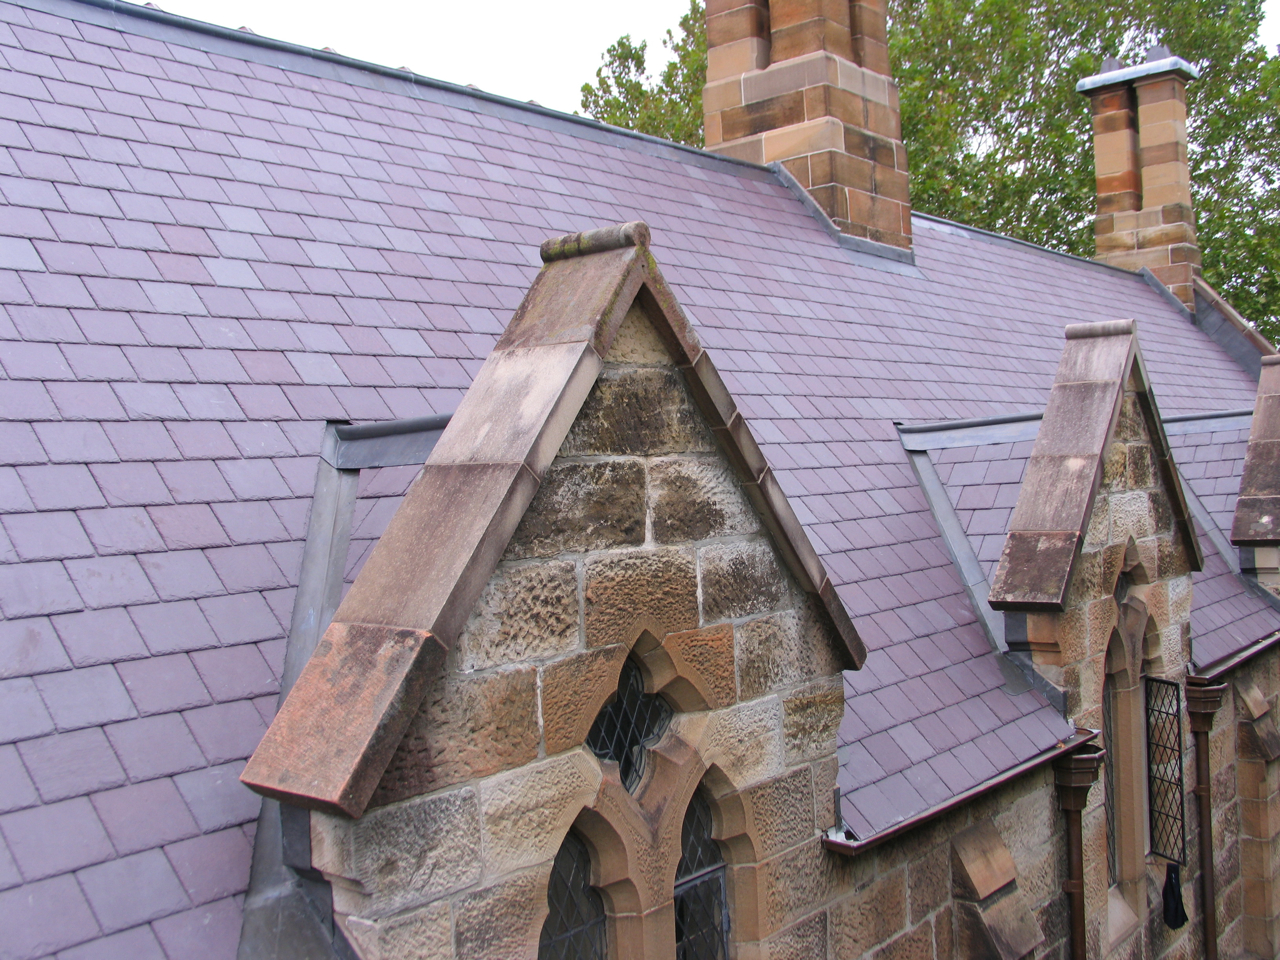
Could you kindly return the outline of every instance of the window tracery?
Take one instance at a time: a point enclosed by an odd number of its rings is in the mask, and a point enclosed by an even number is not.
[[[729,935],[729,915],[727,906],[725,861],[717,843],[713,838],[713,819],[709,804],[700,788],[694,794],[687,808],[682,829],[682,854],[677,871],[674,895],[676,923],[677,960],[722,960],[726,958]]]
[[[557,854],[553,866],[547,894],[549,912],[541,933],[538,956],[539,960],[605,960],[607,948],[606,916],[602,897],[591,885],[591,855],[586,844],[576,831],[570,829]]]
[[[668,726],[674,711],[661,696],[646,693],[640,668],[633,660],[627,658],[620,673],[617,693],[600,711],[587,736],[586,744],[600,759],[618,762],[623,785],[629,792],[633,792],[643,776],[647,749],[656,744]]]

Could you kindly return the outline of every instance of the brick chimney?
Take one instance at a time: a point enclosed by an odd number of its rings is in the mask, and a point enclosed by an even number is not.
[[[1187,156],[1186,83],[1199,77],[1196,68],[1161,45],[1150,48],[1145,62],[1128,68],[1110,56],[1104,61],[1102,73],[1080,81],[1076,88],[1092,100],[1097,200],[1095,224],[1096,260],[1134,270],[1148,267],[1189,309],[1195,310],[1193,280],[1200,272],[1200,252],[1197,244]]]
[[[844,233],[907,249],[912,245],[906,151],[901,139],[897,86],[889,75],[885,0],[707,0],[708,68],[704,95],[706,149],[759,163],[782,162]]]

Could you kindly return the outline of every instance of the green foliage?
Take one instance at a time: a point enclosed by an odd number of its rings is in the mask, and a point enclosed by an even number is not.
[[[703,146],[702,88],[705,83],[707,47],[703,4],[698,0],[691,0],[689,10],[679,21],[681,36],[677,40],[669,29],[662,45],[674,55],[655,83],[646,69],[647,42],[635,44],[627,34],[610,46],[603,56],[604,64],[596,71],[596,85],[583,84],[581,106],[585,114],[607,123],[697,147]]]
[[[1073,89],[1080,78],[1098,72],[1104,51],[1128,63],[1141,62],[1149,45],[1159,41],[1201,69],[1201,79],[1188,85],[1189,156],[1205,277],[1268,335],[1280,334],[1280,58],[1270,58],[1257,42],[1262,0],[1038,0],[890,0],[890,46],[894,72],[900,88],[904,137],[909,151],[913,208],[1083,256],[1094,253],[1091,226],[1095,195],[1088,100]]]

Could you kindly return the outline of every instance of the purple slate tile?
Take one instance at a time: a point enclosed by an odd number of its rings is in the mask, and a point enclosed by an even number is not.
[[[116,850],[121,855],[131,854],[195,836],[201,832],[173,781],[167,777],[96,794],[92,798],[92,802]]]
[[[217,646],[219,639],[200,607],[194,601],[186,600],[130,607],[129,614],[150,651],[157,655]]]
[[[105,383],[66,383],[50,382],[44,385],[59,415],[68,420],[87,420],[96,421],[127,420],[128,416],[113,392],[111,386]],[[46,416],[32,412],[26,419],[55,419],[51,410]],[[3,391],[0,391],[0,404],[4,403]]]
[[[50,343],[28,343],[17,341],[0,342],[0,365],[9,378],[16,380],[71,380],[76,379],[57,345]]]
[[[26,740],[53,732],[54,724],[31,678],[21,677],[0,682],[0,743]]]
[[[268,459],[238,460],[219,461],[218,465],[237,498],[244,500],[287,498],[293,495],[272,461]]]
[[[247,888],[252,849],[243,832],[237,827],[171,844],[165,850],[187,893],[193,903],[202,904],[244,892]]]
[[[235,496],[214,461],[206,460],[191,460],[156,465],[163,478],[172,500],[181,503],[209,503],[234,500]]]
[[[163,424],[152,422],[131,422],[127,423],[104,423],[103,427],[121,460],[139,461],[150,460],[154,461],[179,459],[181,455]]]
[[[259,813],[262,799],[240,783],[239,776],[244,764],[240,761],[201,769],[182,774],[173,779],[202,831],[207,832],[254,821]]]
[[[229,898],[182,913],[176,914],[155,922],[153,928],[170,958],[199,956],[204,960],[235,960],[241,924],[241,909],[234,898]]]
[[[0,457],[0,462],[12,464],[44,463],[48,458],[31,424],[0,422],[0,449],[3,453]]]
[[[53,624],[73,664],[78,667],[136,659],[150,655],[135,626],[123,608],[108,608],[58,616],[53,618]]]
[[[68,669],[71,663],[49,620],[42,617],[0,622],[0,679],[38,674]]]
[[[9,513],[34,511],[35,507],[23,486],[16,470],[11,467],[0,468],[0,512]]]
[[[6,946],[11,955],[22,960],[33,960],[93,938],[99,933],[100,928],[74,876],[64,875],[0,893],[0,929],[4,929]]]
[[[133,554],[164,550],[164,544],[147,513],[139,507],[121,507],[112,509],[81,511],[78,516],[99,555]]]
[[[261,594],[254,592],[232,596],[207,598],[199,601],[200,608],[223,645],[274,639],[283,633],[282,628]]]
[[[37,677],[34,682],[59,731],[66,731],[126,719],[136,715],[133,704],[113,667],[108,665],[81,668]]]
[[[191,422],[176,422],[168,425],[172,437],[183,456],[190,459],[233,458],[241,454],[222,423],[203,421]]]
[[[42,799],[47,803],[117,786],[125,781],[124,771],[101,729],[92,728],[18,743],[18,751]]]
[[[179,714],[165,714],[132,720],[107,726],[105,732],[131,780],[137,781],[184,772],[204,765],[204,758]]]
[[[254,644],[243,644],[238,646],[202,651],[191,654],[191,659],[214,700],[220,702],[243,699],[277,693],[278,689],[276,678]]]
[[[38,510],[56,510],[103,506],[105,502],[97,483],[84,464],[52,464],[45,466],[24,466],[18,468],[18,473]]]
[[[250,545],[206,550],[205,554],[229,592],[242,593],[248,591],[286,587],[289,582],[266,549],[260,544]]]
[[[189,902],[177,877],[161,850],[151,850],[84,869],[76,875],[105,932],[114,932],[175,913],[188,907]]]
[[[66,567],[85,605],[91,608],[99,608],[123,604],[141,604],[155,601],[157,597],[136,558],[131,555],[67,561]]]
[[[229,539],[207,504],[182,505],[151,507],[148,512],[169,549],[180,549],[226,545]]]
[[[141,661],[119,664],[117,670],[139,713],[144,716],[163,713],[206,705],[211,702],[210,696],[189,657],[184,653],[162,656],[155,656]]]
[[[203,552],[198,550],[178,550],[138,557],[139,561],[161,600],[185,599],[207,596],[224,592],[222,584]]]
[[[30,881],[48,878],[113,858],[115,851],[93,807],[86,798],[79,798],[31,808],[0,817],[0,828],[25,880]]]
[[[247,544],[287,540],[292,539],[280,520],[273,503],[263,501],[212,503],[215,515],[234,543]]]
[[[230,390],[223,384],[199,383],[195,384],[175,384],[173,388],[189,418],[195,420],[219,420],[223,421],[244,420],[246,416],[239,406]]]
[[[85,422],[51,422],[34,424],[34,428],[51,461],[55,463],[83,463],[116,461],[118,457],[101,424]]]
[[[112,935],[58,953],[58,960],[166,960],[164,953],[150,926],[141,925],[131,929]]]
[[[0,891],[16,887],[22,883],[22,876],[17,864],[3,839],[0,837]]]
[[[76,514],[71,512],[61,512],[14,514],[3,518],[3,526],[20,559],[30,561],[93,556],[94,550]]]
[[[238,701],[189,710],[183,714],[201,748],[212,765],[246,758],[253,752],[265,731],[266,725],[256,709],[247,701]]]
[[[39,803],[39,798],[17,750],[13,745],[0,746],[0,813],[6,813],[33,806]]]
[[[187,415],[172,386],[162,383],[115,383],[113,387],[120,402],[131,420],[176,420],[187,419]]]

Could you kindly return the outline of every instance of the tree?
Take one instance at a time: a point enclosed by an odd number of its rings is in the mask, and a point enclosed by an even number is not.
[[[605,64],[596,71],[596,85],[583,84],[581,106],[586,114],[607,123],[697,147],[703,146],[702,88],[705,83],[707,49],[704,8],[700,0],[691,0],[689,10],[679,21],[681,36],[677,40],[669,29],[662,45],[673,53],[655,85],[646,68],[647,42],[635,44],[627,34],[610,46],[602,58]]]
[[[1142,60],[1149,45],[1160,42],[1201,69],[1201,78],[1188,86],[1189,156],[1205,277],[1269,337],[1280,337],[1280,57],[1269,57],[1258,41],[1261,0],[1038,0],[890,0],[890,55],[901,95],[903,134],[910,160],[913,209],[1087,257],[1093,255],[1092,221],[1095,199],[1089,101],[1074,90],[1079,79],[1098,72],[1104,52],[1130,63]],[[608,49],[595,86],[583,86],[583,110],[597,119],[692,145],[701,145],[701,96],[706,60],[702,6],[695,0],[680,24],[682,39],[663,41],[677,55],[655,86],[645,72],[645,46],[624,37]]]

